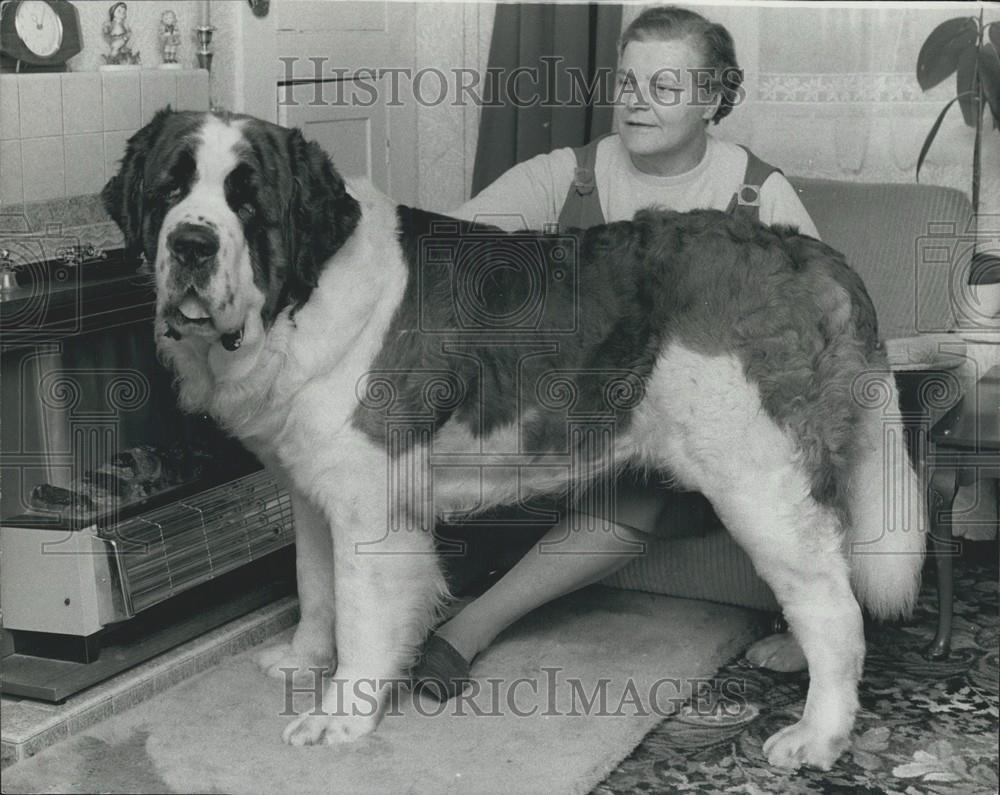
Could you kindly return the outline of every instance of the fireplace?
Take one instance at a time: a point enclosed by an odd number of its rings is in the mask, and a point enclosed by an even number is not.
[[[75,679],[88,684],[114,672],[102,655],[102,645],[138,618],[169,615],[173,604],[198,602],[198,589],[232,578],[243,567],[263,565],[293,540],[290,502],[255,458],[205,416],[184,415],[177,407],[172,378],[156,357],[152,328],[154,296],[149,268],[117,251],[104,253],[71,246],[56,258],[28,264],[9,263],[0,308],[2,371],[0,545],[3,567],[0,589],[3,628],[14,654],[4,659],[3,692],[51,699],[66,698],[67,688],[45,685],[47,660],[99,668],[104,672]]]

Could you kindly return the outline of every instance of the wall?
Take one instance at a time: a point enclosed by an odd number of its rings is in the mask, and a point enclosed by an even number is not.
[[[128,23],[132,30],[132,49],[139,52],[143,68],[135,71],[99,72],[107,46],[101,31],[112,2],[75,2],[80,20],[83,50],[68,62],[67,74],[0,75],[0,205],[8,211],[24,203],[35,204],[96,193],[113,174],[128,137],[146,122],[159,107],[169,104],[178,109],[207,109],[211,98],[208,73],[196,69],[194,31],[200,19],[201,0],[153,0],[128,3]],[[183,35],[178,57],[182,70],[160,70],[159,18],[167,8],[175,13]],[[214,25],[224,29],[223,44],[231,41],[232,2],[216,3]],[[232,59],[220,58],[222,99],[232,95]]]
[[[0,198],[5,206],[94,193],[114,174],[128,138],[167,104],[179,109],[202,109],[208,106],[208,74],[199,70],[132,70],[119,72],[6,75],[0,76],[1,151]]]
[[[27,260],[51,257],[57,248],[76,243],[107,248],[121,246],[120,233],[103,213],[96,195],[116,172],[127,141],[159,108],[170,105],[178,109],[208,109],[208,72],[191,69],[174,71],[149,70],[9,75],[0,75],[0,232],[4,235],[2,247],[19,253],[19,258]]]
[[[418,188],[421,207],[438,212],[446,212],[460,206],[470,194],[479,128],[480,108],[471,103],[463,105],[448,102],[437,105],[419,107],[417,116],[418,132]],[[449,72],[454,69],[467,68],[483,71],[487,66],[495,7],[492,2],[462,4],[427,2],[418,4],[416,27],[416,70],[431,67]]]

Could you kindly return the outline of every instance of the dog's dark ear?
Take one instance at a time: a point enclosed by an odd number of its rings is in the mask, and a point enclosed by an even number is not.
[[[147,157],[173,111],[168,106],[158,112],[151,121],[128,140],[125,154],[120,163],[119,171],[104,187],[101,194],[104,207],[108,214],[119,226],[124,236],[126,251],[131,256],[137,256],[142,250],[143,182],[143,176]]]
[[[290,130],[288,147],[292,160],[292,197],[288,204],[289,214],[287,228],[289,259],[285,287],[286,297],[297,305],[303,303],[317,283],[324,265],[350,237],[361,217],[360,205],[347,191],[343,180],[334,168],[329,157],[317,143],[306,141],[298,129]]]

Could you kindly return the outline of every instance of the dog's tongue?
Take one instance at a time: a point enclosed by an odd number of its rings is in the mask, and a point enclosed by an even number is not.
[[[198,299],[190,295],[180,304],[179,309],[180,313],[186,318],[190,320],[197,320],[209,318],[209,313],[203,303]]]

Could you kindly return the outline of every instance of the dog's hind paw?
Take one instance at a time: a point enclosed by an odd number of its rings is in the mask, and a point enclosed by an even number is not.
[[[830,736],[803,719],[773,734],[763,745],[763,752],[772,766],[785,769],[794,770],[804,765],[826,771],[830,769],[849,744],[849,736],[838,737]]]
[[[321,744],[332,745],[354,741],[370,733],[375,729],[377,722],[372,716],[334,716],[306,714],[298,717],[288,724],[283,732],[282,738],[285,743],[294,746],[317,745]]]
[[[290,642],[262,649],[256,656],[256,662],[259,668],[267,675],[284,681],[290,676],[296,681],[316,675],[322,676],[332,674],[335,669],[335,662],[330,658],[317,655],[303,655],[296,652]]]

